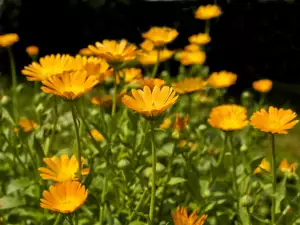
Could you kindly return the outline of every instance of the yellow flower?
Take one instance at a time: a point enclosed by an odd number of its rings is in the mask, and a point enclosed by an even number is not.
[[[197,78],[187,78],[183,80],[173,84],[172,87],[173,85],[174,90],[180,94],[189,93],[201,90],[205,87],[207,82],[202,80],[203,79]]]
[[[96,129],[92,129],[91,132],[92,137],[97,141],[99,142],[103,142],[104,140],[104,138],[102,134]]]
[[[176,212],[172,212],[172,216],[174,225],[203,225],[205,222],[207,218],[207,215],[203,215],[199,218],[195,209],[191,215],[188,215],[187,210],[185,207],[180,207],[179,205],[176,210]]]
[[[78,170],[78,161],[74,155],[70,158],[67,154],[62,154],[60,157],[54,156],[50,158],[45,158],[42,160],[46,163],[49,168],[41,167],[39,169],[41,178],[45,180],[51,180],[57,182],[64,182],[74,180],[78,180],[77,174]],[[86,175],[88,174],[90,169],[88,168],[83,168],[81,172],[82,175]],[[82,167],[85,161],[84,158],[81,158]]]
[[[29,46],[26,48],[27,55],[28,54],[30,56],[37,56],[39,52],[39,48],[37,46],[33,45]]]
[[[147,39],[143,41],[140,45],[143,50],[148,52],[153,50],[154,49],[154,45],[153,42]]]
[[[99,97],[100,96],[95,96],[90,99],[90,100],[93,104],[102,106],[103,108],[107,108],[111,109],[112,103],[112,96],[110,95],[106,95]],[[117,96],[117,103],[119,103],[120,102],[123,95],[126,94],[126,90],[122,90]]]
[[[191,44],[203,45],[208,44],[211,40],[210,36],[208,35],[210,34],[204,33],[198,33],[200,34],[196,34],[189,37],[189,39],[188,39]]]
[[[159,115],[177,102],[178,96],[174,90],[171,87],[165,86],[161,88],[159,86],[155,86],[152,91],[148,86],[145,86],[143,90],[138,90],[132,89],[131,91],[133,97],[127,95],[123,96],[122,101],[125,106],[132,109],[146,117],[153,117]]]
[[[176,131],[179,132],[180,132],[187,127],[188,123],[188,117],[187,115],[182,118],[180,117],[179,113],[176,113],[176,117],[175,121],[174,126],[173,126]]]
[[[288,110],[280,109],[270,106],[268,110],[262,109],[261,110],[254,113],[250,118],[252,126],[261,131],[276,134],[288,134],[287,130],[292,128],[300,121],[298,120],[293,120],[297,117],[296,113],[289,109]]]
[[[211,126],[215,128],[227,131],[239,130],[243,128],[248,124],[247,117],[247,112],[246,108],[243,107],[238,105],[230,104],[221,105],[213,108],[210,114],[208,121]]]
[[[143,78],[145,79],[141,80],[141,85],[142,87],[147,86],[152,90],[155,86],[161,87],[161,86],[165,85],[165,81],[161,79],[157,78]]]
[[[19,37],[18,35],[14,33],[12,33],[8,34],[0,35],[0,47],[7,47],[11,46],[18,41],[19,41]]]
[[[64,55],[59,54],[55,55],[51,55],[40,58],[39,63],[38,62],[34,62],[30,65],[25,67],[22,71],[22,74],[27,76],[27,80],[32,81],[41,81],[46,79],[49,77],[67,72],[79,70],[82,67],[81,62],[75,61],[73,56],[68,55]]]
[[[82,48],[81,50],[80,48],[79,54],[85,56],[92,56],[93,54],[93,52],[88,48]]]
[[[165,130],[169,129],[172,123],[172,120],[170,118],[166,118],[166,120],[165,118],[162,124],[160,124],[160,129],[165,129]]]
[[[19,127],[21,127],[24,133],[28,133],[32,131],[32,130],[38,126],[38,125],[35,121],[26,119],[23,119],[18,122]],[[19,129],[17,128],[14,129],[15,133],[18,133]]]
[[[150,40],[156,46],[161,46],[169,43],[173,41],[178,35],[178,34],[177,30],[172,28],[166,27],[151,27],[147,32],[142,35],[143,37],[144,38]]]
[[[40,199],[40,206],[43,208],[62,213],[71,213],[78,209],[81,205],[83,205],[87,198],[88,194],[88,190],[85,189],[85,186],[81,185],[79,182],[75,181],[69,181],[71,182],[61,183],[57,183],[53,185],[50,186],[49,191],[44,191],[43,194],[43,198]]]
[[[295,174],[296,172],[297,165],[296,163],[288,164],[288,163],[285,159],[281,161],[280,166],[280,168],[279,166],[281,172],[284,173],[291,174]]]
[[[261,80],[260,80],[253,82],[253,87],[256,91],[264,93],[269,92],[271,90],[273,83],[271,80],[267,79],[263,79]]]
[[[132,61],[132,60],[136,59],[137,55],[139,52],[136,46],[127,42],[128,41],[123,39],[119,42],[114,40],[103,40],[103,42],[102,43],[98,42],[95,43],[95,46],[91,45],[87,47],[96,55],[105,58],[109,63],[120,62]]]
[[[89,92],[95,85],[99,83],[99,81],[96,76],[88,76],[86,71],[77,71],[75,72],[68,72],[58,75],[50,77],[46,80],[43,80],[42,83],[44,86],[41,87],[42,91],[49,94],[55,94],[55,95],[63,97],[67,99],[72,100],[76,99],[85,94]]]
[[[225,88],[230,86],[236,83],[237,77],[237,75],[230,72],[225,71],[221,71],[219,72],[215,72],[211,74],[207,81],[209,85],[213,87],[214,88]]]
[[[265,171],[270,172],[271,170],[271,166],[269,162],[265,159],[263,159],[260,164],[253,172],[254,174],[258,174],[262,172],[263,171]]]
[[[183,51],[178,54],[178,58],[181,63],[181,64],[185,65],[198,64],[202,64],[204,63],[206,59],[206,55],[205,52],[201,51]]]
[[[197,52],[201,50],[199,46],[200,45],[194,44],[190,44],[186,46],[185,46],[184,50],[186,51]],[[180,53],[179,54],[180,56]]]
[[[159,50],[159,62],[163,62],[171,58],[174,53],[174,51],[171,51],[165,48],[166,49],[157,50],[153,50],[148,52],[142,52],[139,57],[138,59],[141,64],[146,65],[151,65],[156,64],[158,56],[158,52]]]
[[[211,4],[205,6],[201,6],[196,10],[195,14],[195,18],[197,19],[208,20],[219,16],[223,13],[222,12],[218,5],[209,5]]]
[[[119,71],[118,70],[117,78],[117,82],[119,85],[120,81],[120,77],[122,77],[123,78],[125,83],[129,83],[135,80],[143,78],[142,77],[142,70],[137,68],[126,68]]]

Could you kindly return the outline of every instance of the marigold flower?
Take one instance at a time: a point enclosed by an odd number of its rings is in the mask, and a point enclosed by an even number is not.
[[[24,133],[28,133],[32,131],[32,130],[38,126],[38,125],[35,121],[26,119],[23,119],[18,122],[19,127],[21,127]],[[17,128],[15,128],[14,131],[16,133],[18,133],[19,129]]]
[[[213,87],[214,88],[225,88],[230,86],[236,83],[237,77],[237,75],[230,72],[225,71],[221,71],[219,72],[215,72],[211,74],[207,81],[209,85]]]
[[[181,64],[185,65],[198,64],[202,64],[204,63],[206,59],[206,55],[205,52],[201,51],[183,51],[178,54],[178,58],[181,63]]]
[[[57,183],[53,185],[50,186],[49,191],[44,191],[43,194],[43,198],[40,199],[40,206],[43,208],[62,213],[71,213],[78,209],[81,205],[83,205],[87,198],[88,194],[88,190],[85,189],[85,186],[76,181],[69,181],[71,182],[61,183]]]
[[[160,124],[160,129],[164,129],[165,130],[169,129],[172,123],[172,120],[170,118],[166,118],[164,119],[162,124]]]
[[[152,90],[155,86],[161,87],[161,86],[165,85],[165,81],[161,79],[157,78],[143,78],[145,79],[141,80],[140,81],[142,87],[147,86]]]
[[[147,39],[143,41],[140,45],[140,46],[144,51],[149,52],[153,50],[154,50],[154,46],[153,42]]]
[[[295,163],[289,164],[285,159],[281,161],[280,166],[280,168],[279,166],[281,172],[284,173],[290,174],[294,174],[296,173],[297,163],[293,162]]]
[[[67,55],[62,55],[60,54],[54,55],[53,54],[40,58],[39,62],[34,62],[28,66],[25,66],[23,70],[22,69],[22,74],[27,76],[27,80],[32,81],[41,81],[46,79],[52,76],[64,73],[65,72],[80,70],[82,66],[81,62],[75,61],[73,56]]]
[[[208,121],[211,126],[215,128],[227,131],[239,130],[245,127],[248,123],[247,116],[247,112],[246,108],[243,107],[238,105],[230,104],[224,104],[226,105],[221,105],[213,108],[210,114]]]
[[[103,108],[107,108],[111,109],[112,105],[112,96],[110,95],[102,95],[104,96],[99,97],[101,96],[95,96],[90,99],[90,100],[93,104],[102,106]],[[120,102],[123,95],[126,94],[126,90],[122,90],[117,96],[117,103],[119,103]]]
[[[26,48],[27,55],[28,54],[30,56],[37,56],[39,52],[39,48],[37,46],[33,45],[29,46]]]
[[[188,39],[191,44],[203,45],[208,44],[211,40],[210,36],[208,35],[210,34],[204,33],[198,33],[200,34],[196,34],[189,37],[189,39]]]
[[[263,93],[269,92],[272,88],[273,82],[271,80],[267,79],[263,79],[261,80],[260,80],[253,82],[253,88],[257,91]]]
[[[104,138],[102,134],[96,129],[92,129],[90,132],[93,138],[98,142],[103,142],[104,140]]]
[[[292,128],[300,121],[298,120],[293,120],[297,117],[296,113],[289,109],[288,110],[280,109],[270,106],[268,110],[262,109],[254,113],[250,118],[252,126],[261,131],[276,134],[288,134],[287,130]]]
[[[179,132],[180,132],[187,127],[188,123],[188,117],[187,115],[182,118],[180,117],[179,113],[176,113],[176,117],[175,122],[173,126],[176,131]]]
[[[136,59],[137,56],[139,52],[137,49],[137,47],[133,44],[128,43],[127,40],[122,39],[120,42],[113,40],[103,40],[103,42],[102,43],[98,42],[95,43],[95,46],[91,45],[87,47],[96,55],[105,58],[109,63],[120,62],[132,61],[132,60]]]
[[[169,43],[173,41],[178,35],[178,34],[177,30],[172,28],[166,27],[151,27],[147,32],[142,35],[143,37],[144,38],[150,40],[156,46],[161,46]]]
[[[82,48],[81,50],[80,48],[79,54],[83,56],[92,56],[93,54],[93,52],[88,48]]]
[[[201,90],[205,87],[207,82],[202,80],[203,79],[197,78],[187,78],[183,80],[175,83],[172,85],[174,89],[177,93],[182,94],[189,93]]]
[[[47,165],[50,168],[40,167],[39,169],[41,178],[45,180],[52,180],[56,182],[64,182],[74,180],[78,180],[77,174],[79,164],[74,154],[71,158],[66,154],[62,154],[60,157],[54,156],[50,158],[44,158],[43,160]],[[81,172],[82,175],[86,175],[88,174],[90,169],[88,168],[83,168]],[[85,161],[82,157],[81,160],[82,165],[83,165]]]
[[[42,81],[43,86],[41,88],[43,92],[50,94],[54,94],[70,100],[74,100],[87,93],[97,84],[99,83],[99,81],[96,76],[88,76],[86,71],[78,71],[74,72],[68,72],[58,75],[50,77],[47,79]]]
[[[16,43],[18,40],[19,42],[19,36],[17,34],[13,33],[8,33],[10,34],[6,34],[0,35],[0,47],[9,47]]]
[[[178,206],[175,212],[172,212],[172,216],[174,225],[203,225],[205,222],[207,218],[207,215],[203,215],[199,218],[195,209],[191,215],[188,215],[187,210],[185,207],[182,207]]]
[[[132,89],[131,92],[133,97],[127,95],[123,96],[122,101],[125,106],[132,109],[146,117],[154,117],[159,115],[170,107],[175,104],[178,98],[175,91],[171,87],[165,86],[161,88],[159,86],[155,86],[152,91],[148,86],[144,86],[143,90],[139,89],[140,90]]]
[[[207,20],[220,16],[222,13],[221,9],[217,5],[213,5],[209,4],[210,5],[202,6],[198,7],[198,8],[195,13],[195,17],[196,19]]]
[[[123,78],[125,83],[130,83],[134,81],[134,80],[141,79],[142,77],[142,70],[137,68],[124,68],[126,69],[119,70],[117,74],[117,82],[119,85],[120,81],[120,77]]]
[[[271,166],[269,162],[265,159],[263,159],[260,164],[253,172],[254,174],[258,174],[262,172],[263,171],[265,171],[270,172],[271,170]]]
[[[187,51],[196,52],[201,51],[200,47],[198,46],[200,45],[194,44],[190,44],[186,46],[185,46],[184,50]],[[180,53],[179,54],[180,56]]]
[[[159,62],[163,62],[171,58],[174,53],[174,51],[169,50],[165,48],[166,49],[154,50],[147,52],[142,52],[139,57],[138,59],[141,64],[146,65],[152,65],[157,63],[158,55],[158,50],[159,52]]]

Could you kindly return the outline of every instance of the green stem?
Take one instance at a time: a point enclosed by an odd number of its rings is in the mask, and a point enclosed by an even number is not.
[[[73,215],[69,214],[68,217],[70,225],[74,225],[73,221],[72,216]]]
[[[136,168],[137,165],[140,161],[140,157],[142,156],[145,145],[146,136],[148,132],[149,124],[150,123],[146,122],[144,128],[144,134],[142,138],[140,148],[137,154],[137,159],[135,165],[134,169],[135,168]]]
[[[77,141],[78,155],[78,171],[80,181],[82,177],[81,171],[82,173],[82,169],[81,156],[82,158],[81,146],[79,132],[79,128],[78,124],[76,120],[77,118],[76,119],[75,104],[76,104],[75,102],[71,102],[71,108],[72,116],[75,128],[76,137]]]
[[[117,71],[114,67],[113,77],[114,75],[114,87],[113,98],[112,111],[111,115],[114,116],[116,111],[117,94]]]
[[[155,140],[155,136],[154,123],[149,121],[149,122],[151,125],[151,139],[152,157],[152,178],[151,197],[149,214],[149,220],[148,224],[150,225],[154,225],[154,218],[155,204],[156,186],[156,157]]]
[[[106,193],[107,180],[106,177],[104,177],[103,186],[102,194],[101,195],[101,199],[100,214],[99,225],[102,225],[103,224],[104,216],[105,199]]]
[[[264,104],[266,95],[263,93],[261,93],[259,103],[258,104],[260,109]]]
[[[139,210],[145,198],[146,194],[148,191],[148,190],[149,189],[145,188],[143,193],[139,201],[134,210],[130,215],[128,220],[131,221],[136,214]]]
[[[210,30],[210,20],[206,20],[205,23],[205,33],[209,34]]]
[[[60,212],[57,216],[55,221],[53,225],[59,225],[60,221],[61,221],[63,216],[62,215]]]
[[[48,153],[50,148],[52,148],[52,146],[54,139],[57,126],[58,118],[59,117],[58,112],[57,98],[56,96],[52,96],[54,97],[54,124],[51,135],[48,147],[45,152],[46,156]]]
[[[276,161],[275,144],[275,135],[273,134],[271,134],[272,156],[272,204],[271,215],[271,219],[272,225],[275,225],[275,215],[276,197]]]
[[[79,223],[78,213],[76,211],[75,213],[75,225],[78,225]]]
[[[13,54],[11,47],[8,47],[8,51],[10,62],[11,69],[12,83],[12,96],[13,112],[14,120],[17,121],[18,121],[18,112],[17,95],[17,90],[16,92],[17,84],[17,78],[15,62]]]
[[[220,156],[217,162],[217,167],[219,167],[222,163],[224,159],[225,151],[226,153],[226,148],[228,140],[229,134],[228,136],[227,132],[225,132],[224,143],[224,145]]]
[[[151,77],[151,78],[155,78],[155,77],[157,73],[160,62],[159,58],[160,60],[160,51],[161,50],[157,49],[157,60],[152,72]]]

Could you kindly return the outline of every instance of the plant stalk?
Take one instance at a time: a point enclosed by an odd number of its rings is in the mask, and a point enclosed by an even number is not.
[[[151,77],[151,78],[155,78],[156,75],[159,67],[160,61],[160,51],[161,50],[157,49],[157,60],[152,72]]]
[[[275,215],[276,197],[276,161],[275,144],[275,135],[273,134],[271,134],[271,138],[272,152],[272,200],[271,217],[271,224],[274,225],[275,225]]]

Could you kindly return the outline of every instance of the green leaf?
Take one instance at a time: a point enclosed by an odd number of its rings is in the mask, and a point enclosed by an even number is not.
[[[281,212],[281,208],[280,208],[282,200],[285,198],[286,194],[286,177],[284,177],[284,178],[279,184],[278,186],[277,184],[276,197],[276,201],[275,212],[276,214]]]
[[[168,185],[174,185],[188,181],[184,178],[180,177],[173,177],[169,180]]]
[[[26,204],[25,199],[19,196],[17,197],[5,196],[1,198],[0,199],[0,210],[9,209],[10,209],[22,206]]]
[[[247,212],[247,208],[245,207],[240,207],[239,213],[240,217],[241,220],[243,225],[251,225],[251,222],[249,213]]]
[[[29,186],[33,183],[30,179],[25,177],[23,178],[15,179],[10,182],[7,187],[7,194],[10,194],[17,191],[22,190]]]

